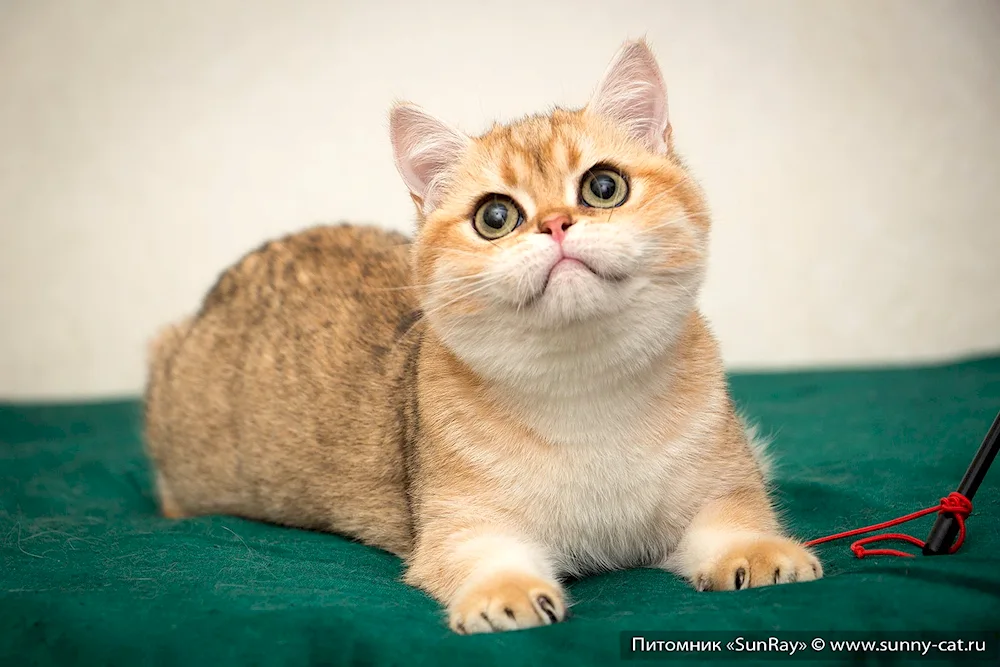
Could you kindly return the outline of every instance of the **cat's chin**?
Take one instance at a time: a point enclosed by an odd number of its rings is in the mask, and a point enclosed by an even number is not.
[[[630,280],[628,276],[600,274],[583,261],[565,258],[552,267],[542,287],[519,310],[547,325],[554,326],[614,315],[627,306]]]

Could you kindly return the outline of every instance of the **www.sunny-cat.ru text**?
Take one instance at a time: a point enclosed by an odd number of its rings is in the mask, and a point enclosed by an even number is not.
[[[710,654],[720,659],[763,654],[773,657],[820,659],[846,655],[861,655],[890,653],[932,659],[948,658],[977,660],[1000,657],[1000,632],[963,633],[960,637],[914,632],[880,634],[860,632],[847,632],[820,634],[799,632],[746,634],[738,635],[722,632],[652,632],[646,633],[622,632],[620,636],[621,656],[623,660],[674,659],[703,659]]]

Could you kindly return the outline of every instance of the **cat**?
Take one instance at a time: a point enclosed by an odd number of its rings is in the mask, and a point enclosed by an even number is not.
[[[623,45],[584,108],[531,116],[473,138],[411,104],[397,104],[389,115],[395,162],[416,208],[416,238],[363,226],[319,226],[266,244],[225,270],[194,317],[168,327],[153,340],[146,398],[146,433],[162,510],[169,517],[222,513],[344,535],[399,555],[406,563],[405,580],[443,603],[451,629],[463,634],[551,625],[567,617],[568,599],[560,579],[614,569],[653,565],[680,575],[700,590],[731,590],[820,578],[823,569],[812,552],[783,533],[771,501],[760,455],[731,401],[718,347],[695,302],[705,273],[710,217],[703,194],[674,150],[663,79],[651,49],[643,40]]]

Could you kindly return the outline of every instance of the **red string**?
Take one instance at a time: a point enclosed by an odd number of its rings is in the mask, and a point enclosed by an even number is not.
[[[806,546],[812,546],[891,527],[934,513],[953,515],[959,526],[959,532],[956,540],[949,550],[949,554],[956,553],[963,543],[966,535],[965,519],[972,513],[972,502],[959,492],[953,492],[941,499],[938,505],[920,510],[904,516],[881,523],[811,540],[805,543]],[[913,554],[893,549],[866,549],[865,545],[876,542],[893,540],[907,542],[922,549],[925,545],[924,541],[903,533],[886,533],[860,539],[851,544],[851,550],[858,559],[871,555],[888,555],[913,558]]]

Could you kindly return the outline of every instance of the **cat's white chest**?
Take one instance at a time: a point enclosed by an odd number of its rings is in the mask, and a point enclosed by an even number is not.
[[[520,506],[522,516],[529,517],[527,529],[557,557],[562,570],[574,574],[631,567],[659,561],[677,540],[686,511],[683,505],[685,467],[683,454],[689,443],[666,437],[653,426],[643,426],[621,406],[604,406],[584,414],[567,415],[561,420],[545,419],[538,427],[551,429],[549,435],[559,437],[557,442],[535,450],[532,456],[511,464],[505,475],[512,501]]]

